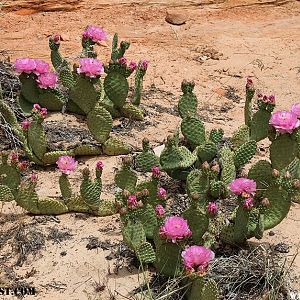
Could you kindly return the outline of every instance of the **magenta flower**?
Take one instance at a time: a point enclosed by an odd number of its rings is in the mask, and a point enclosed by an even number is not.
[[[104,163],[102,161],[98,161],[96,164],[96,169],[98,169],[102,170],[104,167]]]
[[[77,68],[77,72],[80,74],[82,73],[91,78],[94,78],[101,75],[102,72],[103,74],[104,69],[103,65],[99,60],[91,58],[83,58],[81,59],[80,60],[80,66],[81,67]]]
[[[27,120],[25,120],[20,123],[23,130],[28,130],[29,126],[30,128],[31,122],[30,121],[26,119]]]
[[[37,182],[38,178],[38,174],[34,172],[31,174],[31,181],[33,182]]]
[[[271,104],[275,104],[275,95],[270,95],[268,98],[268,102]]]
[[[21,74],[22,73],[28,73],[28,74],[33,72],[34,71],[36,67],[36,63],[34,59],[26,58],[18,58],[20,59],[16,59],[14,66],[14,70],[15,69],[17,73]]]
[[[40,60],[36,59],[35,62],[36,66],[34,72],[36,75],[40,75],[44,73],[48,73],[50,68],[48,63],[42,60]]]
[[[230,183],[229,188],[231,191],[232,192],[237,195],[242,195],[243,193],[250,194],[254,194],[256,190],[256,182],[253,180],[245,178],[239,178],[234,180]]]
[[[212,215],[216,215],[218,212],[218,207],[217,203],[213,202],[209,202],[208,206],[207,207],[208,213]]]
[[[133,61],[132,60],[129,64],[129,67],[132,72],[135,70],[136,70],[137,66],[137,63]]]
[[[198,246],[194,245],[187,248],[183,251],[181,255],[183,259],[183,263],[187,271],[191,273],[196,272],[200,275],[203,275],[206,271],[211,260],[213,260],[215,256],[214,252],[207,248],[202,246]]]
[[[127,204],[129,208],[134,208],[138,207],[138,203],[137,198],[135,195],[131,195],[128,197]]]
[[[127,59],[124,57],[122,57],[118,59],[118,61],[119,63],[124,65],[127,64]]]
[[[192,233],[190,229],[189,228],[187,221],[181,217],[175,216],[171,216],[166,219],[164,225],[160,227],[160,231],[159,232],[160,236],[172,241],[174,244],[178,240],[180,240],[190,236]]]
[[[41,108],[40,113],[41,117],[44,118],[46,117],[47,113],[48,113],[47,108]]]
[[[11,155],[11,161],[14,162],[18,162],[19,158],[19,156],[17,152],[12,152]]]
[[[56,163],[60,171],[64,174],[68,175],[76,169],[78,163],[77,162],[73,157],[69,156],[60,156],[57,161]]]
[[[58,80],[57,74],[53,72],[46,72],[48,73],[43,73],[39,75],[36,81],[37,81],[39,87],[44,89],[51,88],[53,88],[52,89],[56,87]]]
[[[159,176],[161,172],[159,167],[158,166],[154,166],[151,168],[152,176],[156,177],[160,177]]]
[[[27,160],[22,161],[19,165],[19,169],[22,171],[26,170],[29,166],[29,161]]]
[[[32,113],[33,112],[39,112],[41,109],[40,105],[36,103],[36,104],[33,105]]]
[[[300,117],[300,103],[295,103],[297,104],[293,104],[291,108],[291,112],[295,114],[299,119]]]
[[[60,44],[60,41],[64,41],[63,40],[60,34],[54,34],[52,37],[54,43],[58,45]]]
[[[166,199],[167,195],[167,193],[165,189],[163,188],[159,188],[157,192],[157,197],[161,199]]]
[[[279,133],[292,133],[294,129],[298,128],[300,124],[300,122],[298,119],[296,114],[292,112],[284,111],[281,111],[273,113],[270,119],[269,124],[273,126]]]
[[[107,32],[104,31],[103,28],[98,27],[91,25],[89,25],[82,34],[82,35],[84,38],[88,38],[92,40],[92,41],[96,43],[97,42],[106,40],[108,35]]]
[[[140,68],[145,71],[146,71],[148,67],[149,61],[145,60],[142,60],[140,63]]]
[[[249,88],[253,88],[254,84],[252,79],[248,77],[247,76],[247,80],[246,87]]]
[[[159,217],[163,217],[165,214],[165,210],[163,206],[159,204],[159,206],[158,204],[155,208],[156,215]]]
[[[250,210],[254,205],[254,201],[252,197],[247,198],[243,203],[243,207],[247,210]]]

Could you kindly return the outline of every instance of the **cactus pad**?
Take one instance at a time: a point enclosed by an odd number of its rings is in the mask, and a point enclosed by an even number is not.
[[[181,124],[181,129],[182,133],[189,143],[190,143],[194,146],[196,146],[201,145],[205,143],[205,128],[203,123],[198,117],[190,116],[186,116],[183,120]]]
[[[234,161],[236,168],[239,168],[243,166],[251,160],[254,155],[255,155],[257,146],[256,141],[252,140],[245,143],[238,148],[234,151]]]
[[[103,153],[107,155],[124,155],[128,154],[132,151],[132,147],[124,141],[114,137],[110,137],[103,145]]]
[[[265,110],[259,109],[253,116],[251,123],[250,132],[250,139],[252,140],[259,141],[267,137],[268,136],[269,126],[269,121],[272,113]]]

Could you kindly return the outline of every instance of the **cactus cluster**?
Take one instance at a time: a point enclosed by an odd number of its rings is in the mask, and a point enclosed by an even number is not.
[[[35,189],[38,181],[38,175],[34,173],[28,175],[29,161],[20,161],[17,153],[12,152],[10,156],[8,152],[1,152],[0,175],[0,202],[6,202],[15,201],[17,205],[21,207],[28,212],[34,214],[56,215],[71,212],[82,212],[102,216],[110,215],[116,212],[114,201],[100,199],[102,186],[101,178],[103,165],[102,162],[98,162],[96,169],[96,176],[95,181],[91,179],[89,168],[85,168],[82,172],[83,178],[80,187],[80,193],[76,194],[72,192],[72,188],[67,175],[66,168],[62,169],[62,173],[59,179],[59,183],[61,194],[61,198],[39,197]],[[73,157],[63,156],[58,159],[68,159],[69,162]],[[64,166],[69,165],[64,162]]]

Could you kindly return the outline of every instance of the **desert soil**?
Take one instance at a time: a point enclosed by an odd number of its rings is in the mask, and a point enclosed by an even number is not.
[[[48,38],[52,33],[60,33],[64,40],[60,50],[74,62],[78,57],[80,46],[80,35],[86,24],[102,25],[110,34],[110,41],[98,47],[99,57],[106,62],[109,58],[111,39],[114,32],[118,32],[120,37],[132,43],[127,55],[128,59],[149,58],[150,64],[145,81],[145,92],[143,98],[143,105],[147,113],[146,121],[129,124],[116,121],[115,129],[124,127],[122,133],[135,148],[141,148],[142,137],[148,137],[154,147],[162,144],[168,134],[173,132],[180,122],[175,108],[180,94],[180,84],[183,79],[194,80],[196,84],[195,90],[199,100],[199,113],[209,128],[223,127],[227,136],[243,121],[244,89],[246,76],[250,76],[258,89],[267,94],[275,94],[278,109],[289,109],[292,103],[299,102],[300,96],[300,1],[244,0],[206,1],[104,1],[100,0],[70,1],[36,1],[6,0],[0,11],[0,50],[3,57],[9,57],[11,61],[19,57],[33,57],[49,61]],[[1,270],[0,281],[23,280],[38,290],[37,299],[124,299],[143,279],[141,273],[135,268],[126,268],[127,262],[117,261],[122,266],[116,274],[116,259],[110,252],[122,239],[117,215],[103,218],[76,214],[68,214],[55,217],[35,217],[26,215],[15,206],[5,204],[0,215],[1,232],[5,232],[32,229],[44,234],[45,244],[36,255],[29,255],[24,263],[17,260],[12,250],[17,244],[8,244],[0,253]],[[300,241],[300,204],[293,204],[290,214],[280,225],[273,229],[273,236],[266,231],[264,241],[276,244],[283,242],[290,246],[289,253],[292,257],[297,251]],[[120,157],[102,157],[80,158],[80,170],[85,166],[93,167],[99,158],[105,162],[104,179],[104,198],[113,197],[113,185],[114,169],[120,162]],[[58,171],[51,167],[39,172],[39,195],[58,196]],[[179,27],[165,22],[166,11],[182,14],[187,22]],[[75,118],[52,113],[47,120],[60,120],[66,123],[76,122]],[[89,237],[95,237],[102,243],[95,249],[88,250]],[[295,274],[300,276],[300,256],[294,262]],[[79,170],[70,177],[75,184],[80,175]],[[58,237],[49,235],[55,229],[64,234]]]

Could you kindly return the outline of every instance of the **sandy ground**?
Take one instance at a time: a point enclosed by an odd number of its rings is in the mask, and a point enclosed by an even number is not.
[[[9,56],[12,61],[18,57],[31,57],[49,60],[47,36],[58,32],[65,38],[60,51],[75,61],[79,53],[81,31],[88,24],[102,25],[111,35],[118,31],[120,38],[132,41],[127,55],[128,59],[146,58],[150,60],[150,67],[146,77],[143,104],[148,114],[143,124],[132,123],[124,130],[129,142],[135,147],[141,148],[141,138],[148,136],[153,146],[160,145],[178,124],[179,120],[173,108],[177,104],[182,79],[193,79],[196,83],[196,91],[199,101],[199,113],[209,128],[222,126],[228,136],[243,121],[244,89],[246,76],[253,78],[258,89],[265,93],[275,93],[278,109],[289,109],[292,103],[300,101],[300,1],[219,1],[211,4],[197,5],[195,1],[180,1],[171,6],[164,0],[151,5],[144,1],[139,5],[115,1],[109,6],[105,1],[87,0],[80,8],[68,12],[58,11],[33,13],[27,6],[14,12],[4,12],[0,16],[0,51]],[[15,207],[5,205],[0,218],[0,224],[8,230],[17,224],[33,224],[37,229],[47,234],[51,228],[69,231],[72,236],[67,240],[56,242],[50,239],[36,257],[30,257],[21,267],[14,267],[15,275],[36,287],[38,291],[37,299],[123,299],[141,280],[138,270],[123,268],[114,274],[115,259],[110,261],[105,258],[111,251],[99,248],[91,250],[86,249],[89,235],[114,244],[121,240],[118,216],[99,218],[71,214],[50,218],[26,216]],[[291,246],[290,255],[296,253],[300,240],[300,205],[294,204],[288,217],[273,230],[274,235],[265,234],[264,240],[275,244],[285,242]],[[80,169],[85,165],[93,166],[99,158],[105,162],[104,182],[106,186],[104,197],[112,197],[113,169],[121,160],[116,157],[99,157],[81,160]],[[54,196],[58,193],[58,173],[51,168],[40,172],[39,194]],[[170,25],[163,20],[167,11],[182,13],[187,19],[186,25],[178,26]],[[100,60],[107,61],[110,53],[110,41],[98,48]],[[300,275],[300,256],[294,262],[295,271]],[[65,116],[54,114],[48,119],[70,120]],[[0,255],[0,261],[10,250],[5,248]],[[95,286],[106,286],[103,291],[95,291]],[[77,171],[73,176],[74,184],[79,175]],[[10,263],[17,259],[11,256]]]

